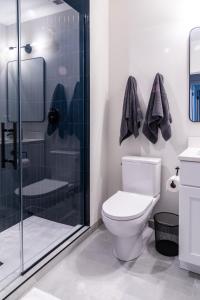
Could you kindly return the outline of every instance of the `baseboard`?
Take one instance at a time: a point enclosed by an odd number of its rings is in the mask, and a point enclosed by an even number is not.
[[[67,255],[71,252],[84,240],[90,235],[102,224],[102,220],[98,220],[97,222],[90,227],[85,227],[78,232],[54,251],[50,254],[43,260],[34,267],[28,272],[24,275],[18,278],[0,293],[0,299],[5,300],[17,300],[21,297],[38,281]]]
[[[200,266],[196,266],[192,264],[184,262],[185,261],[179,261],[179,264],[180,268],[188,271],[193,273],[200,274]]]
[[[100,218],[97,222],[90,227],[91,229],[95,230],[100,226],[103,224],[102,218],[101,220]]]

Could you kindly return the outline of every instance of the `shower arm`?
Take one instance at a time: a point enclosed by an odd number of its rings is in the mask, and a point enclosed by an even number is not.
[[[26,53],[30,54],[32,51],[32,47],[30,43],[27,44],[22,46],[19,48],[24,48]],[[9,49],[9,50],[13,50],[18,48],[14,46],[10,46]]]

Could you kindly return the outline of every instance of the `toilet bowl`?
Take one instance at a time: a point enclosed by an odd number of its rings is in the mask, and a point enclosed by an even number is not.
[[[113,236],[113,254],[119,259],[123,261],[129,261],[138,257],[142,252],[146,243],[152,234],[153,230],[148,227],[148,221],[156,204],[160,198],[160,186],[161,164],[161,159],[154,158],[134,157],[124,157],[122,160],[122,175],[124,191],[119,191],[107,200],[104,203],[102,207],[102,219],[107,229]]]
[[[62,149],[56,149],[48,151],[47,160],[47,164],[48,168],[45,168],[46,174],[45,178],[40,179],[33,182],[27,185],[23,186],[22,190],[23,200],[23,210],[30,214],[40,215],[42,211],[43,216],[45,211],[50,208],[51,212],[47,212],[47,216],[51,215],[51,219],[56,218],[57,212],[53,213],[58,203],[65,202],[64,207],[63,213],[72,211],[74,208],[73,198],[70,196],[78,190],[79,182],[78,171],[76,171],[80,169],[80,153],[77,151],[73,151]],[[19,200],[20,202],[19,188],[16,188],[15,193],[16,199],[19,204]],[[28,174],[34,178],[33,174]]]
[[[64,195],[69,191],[70,185],[68,182],[51,179],[46,178],[39,181],[33,183],[22,188],[23,200],[24,205],[24,209],[28,211],[33,213],[39,209],[40,210],[50,207],[52,205],[54,205],[63,199]],[[15,194],[18,198],[19,194],[19,189],[18,187],[15,191]]]
[[[124,192],[119,191],[108,200],[104,204],[102,208],[102,218],[105,225],[109,232],[113,234],[113,252],[115,256],[119,259],[123,261],[129,261],[134,259],[138,257],[142,252],[145,245],[152,233],[152,229],[148,228],[147,224],[150,216],[154,207],[158,201],[160,196],[155,197],[151,197],[144,195],[137,194]]]

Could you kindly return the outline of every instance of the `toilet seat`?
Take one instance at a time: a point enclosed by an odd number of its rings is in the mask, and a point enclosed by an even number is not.
[[[55,191],[57,191],[66,186],[68,186],[68,182],[44,178],[46,179],[41,180],[26,186],[22,188],[23,196],[28,197],[36,197],[44,195],[46,195]],[[15,191],[15,195],[19,195],[19,189],[18,187]]]
[[[145,195],[133,193],[119,191],[110,198],[103,204],[102,210],[105,216],[111,219],[116,220],[132,220],[138,218],[144,214],[152,204],[153,198],[152,196]]]

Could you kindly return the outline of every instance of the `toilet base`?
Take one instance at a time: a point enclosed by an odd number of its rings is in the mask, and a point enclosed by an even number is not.
[[[141,255],[145,246],[152,235],[153,231],[153,230],[147,226],[144,230],[142,234],[130,237],[122,237],[114,236],[113,238],[113,242],[114,246],[113,253],[115,257],[122,261],[130,261],[135,259]]]

